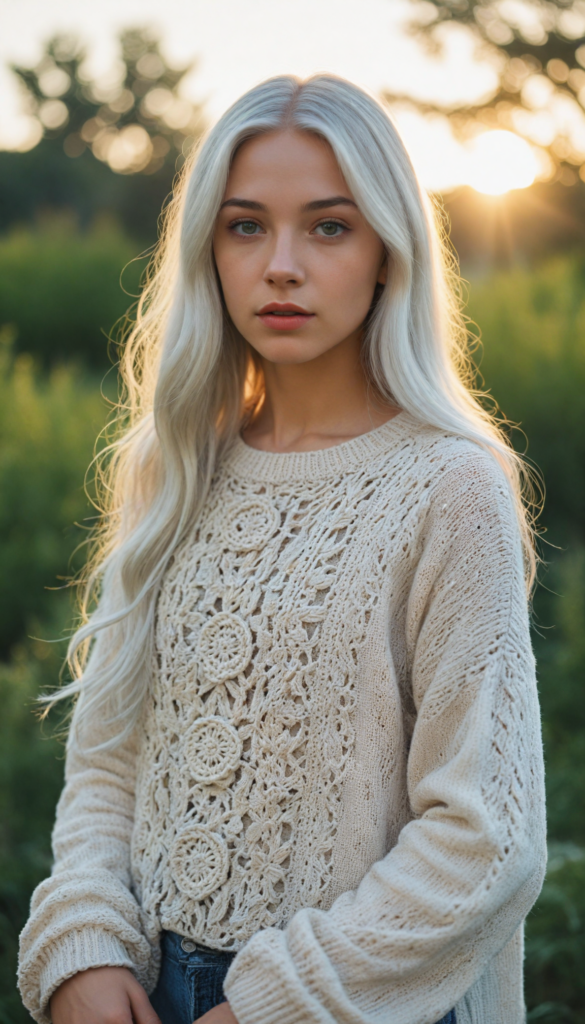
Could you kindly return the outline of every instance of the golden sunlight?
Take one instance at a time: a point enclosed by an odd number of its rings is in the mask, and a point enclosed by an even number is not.
[[[499,195],[514,189],[526,188],[533,183],[539,171],[538,161],[530,145],[523,139],[512,132],[501,130],[484,132],[476,138],[470,148],[467,181],[476,191],[493,195]]]

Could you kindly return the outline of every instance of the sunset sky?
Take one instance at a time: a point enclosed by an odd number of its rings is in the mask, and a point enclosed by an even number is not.
[[[198,62],[183,87],[186,94],[204,102],[209,119],[215,119],[237,96],[257,82],[276,73],[291,72],[302,75],[325,70],[345,76],[379,94],[384,89],[445,102],[477,98],[489,91],[495,80],[495,68],[477,59],[463,29],[449,32],[443,56],[432,59],[402,27],[413,6],[406,0],[181,0],[102,0],[98,3],[73,0],[0,0],[0,148],[16,148],[24,144],[27,128],[16,83],[5,65],[10,61],[33,65],[40,56],[42,43],[56,32],[73,32],[87,42],[91,64],[97,74],[105,73],[116,58],[115,37],[121,28],[151,24],[160,30],[168,58],[176,63]],[[487,140],[479,153],[460,147],[441,118],[426,122],[407,110],[399,110],[395,117],[425,186],[442,190],[464,182],[480,185],[485,168],[506,158],[518,171],[512,184],[523,185],[530,182],[530,147],[513,137]]]

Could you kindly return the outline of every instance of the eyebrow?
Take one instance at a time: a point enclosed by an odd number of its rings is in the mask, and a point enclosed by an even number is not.
[[[324,209],[334,206],[343,205],[349,206],[357,208],[357,204],[352,200],[343,196],[335,196],[324,199],[313,201],[305,205],[303,209],[307,211],[312,211]]]
[[[303,210],[307,212],[319,210],[341,205],[349,206],[357,208],[357,204],[352,200],[343,196],[334,196],[326,198],[312,201],[304,205]],[[227,207],[236,207],[259,211],[266,211],[267,207],[262,203],[252,200],[237,197],[233,197],[223,202],[220,209]]]

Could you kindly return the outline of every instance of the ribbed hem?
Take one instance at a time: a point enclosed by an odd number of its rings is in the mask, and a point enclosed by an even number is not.
[[[282,453],[268,452],[249,447],[239,435],[225,460],[225,468],[234,475],[261,482],[283,483],[295,480],[304,481],[332,478],[353,469],[362,467],[388,450],[419,426],[412,416],[403,411],[381,426],[350,440],[327,448],[314,451]]]
[[[247,971],[224,986],[224,991],[239,1024],[307,1024],[307,1010],[298,1000],[299,990],[291,991],[281,977],[273,978],[267,977],[263,970],[257,972]]]
[[[46,1020],[50,1020],[49,1003],[51,997],[60,984],[77,973],[90,968],[109,966],[121,966],[132,968],[133,964],[122,942],[112,933],[96,928],[85,928],[64,935],[50,947],[50,952],[40,972],[40,1006]],[[28,998],[33,999],[36,993],[25,993]]]

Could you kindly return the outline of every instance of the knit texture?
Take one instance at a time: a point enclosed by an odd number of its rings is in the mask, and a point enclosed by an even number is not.
[[[520,1024],[524,1016],[522,989],[522,922],[540,890],[546,857],[540,730],[518,529],[507,483],[492,457],[469,441],[422,426],[404,412],[388,424],[352,441],[318,452],[279,454],[257,452],[238,440],[218,470],[197,527],[176,552],[166,572],[157,606],[151,686],[135,737],[114,751],[91,753],[69,745],[66,784],[55,825],[55,871],[33,896],[31,917],[22,937],[20,981],[25,1004],[40,1024],[45,1024],[49,997],[63,979],[90,965],[129,964],[150,991],[157,981],[159,931],[166,928],[215,948],[237,950],[225,988],[239,1024],[432,1024],[456,1004],[458,1024]]]

